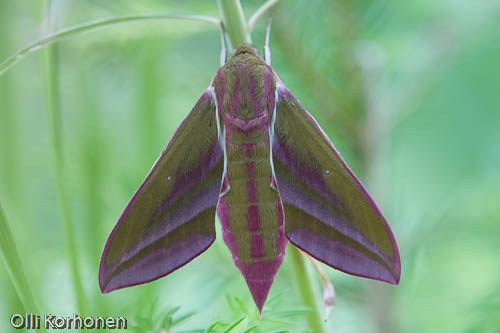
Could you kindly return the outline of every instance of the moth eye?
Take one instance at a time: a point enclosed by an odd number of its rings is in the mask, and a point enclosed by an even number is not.
[[[325,176],[326,175],[330,175],[331,173],[331,171],[327,169],[327,170],[324,171]]]
[[[170,176],[168,176],[167,179],[167,181],[171,181],[172,177]]]

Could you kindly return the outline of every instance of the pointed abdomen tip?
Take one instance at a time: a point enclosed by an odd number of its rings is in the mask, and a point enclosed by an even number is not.
[[[248,286],[251,293],[253,299],[259,311],[259,314],[262,314],[262,309],[264,305],[271,287],[274,279],[270,279],[266,280],[245,280]]]
[[[262,313],[262,309],[267,298],[270,289],[273,283],[276,274],[283,260],[283,256],[281,256],[276,259],[271,261],[248,263],[242,263],[236,260],[235,261],[237,266],[240,270],[248,286],[252,296],[260,314]]]

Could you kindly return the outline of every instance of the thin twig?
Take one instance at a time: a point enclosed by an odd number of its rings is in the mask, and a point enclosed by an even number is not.
[[[41,48],[67,37],[78,33],[96,29],[101,27],[123,23],[137,21],[152,20],[175,19],[181,19],[205,22],[214,26],[219,30],[221,30],[220,20],[213,17],[187,14],[161,13],[150,13],[152,14],[135,15],[114,17],[100,20],[93,21],[86,23],[66,28],[46,36],[20,49],[0,63],[0,76],[4,74],[4,73],[28,54]]]
[[[251,17],[248,22],[248,26],[247,28],[250,33],[253,30],[256,23],[266,12],[276,5],[279,1],[280,0],[269,0],[266,2],[260,7],[257,10]]]

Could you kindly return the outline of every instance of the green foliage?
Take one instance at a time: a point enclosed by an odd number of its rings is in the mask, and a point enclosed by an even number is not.
[[[163,311],[158,309],[158,301],[156,298],[151,304],[150,308],[144,313],[136,313],[135,322],[131,325],[130,329],[140,332],[154,332],[163,331],[170,332],[177,326],[184,321],[185,321],[196,314],[193,312],[182,314],[177,314],[181,308],[180,306],[169,308]]]
[[[223,320],[217,321],[213,323],[206,329],[196,331],[205,332],[230,332],[234,331],[241,332],[276,332],[281,328],[297,329],[297,323],[303,320],[310,310],[300,308],[288,310],[283,305],[282,295],[279,294],[269,298],[266,303],[263,310],[262,316],[260,316],[254,304],[249,300],[245,301],[238,297],[234,297],[226,294],[226,300],[231,314],[231,318],[238,318],[231,322]]]

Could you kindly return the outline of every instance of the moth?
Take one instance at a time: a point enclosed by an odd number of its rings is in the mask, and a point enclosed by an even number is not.
[[[215,213],[220,219],[223,238],[246,282],[257,307],[261,312],[274,278],[284,258],[287,241],[329,266],[350,274],[398,285],[400,274],[400,259],[395,239],[385,219],[361,183],[343,160],[319,125],[284,85],[267,60],[262,59],[252,45],[241,45],[235,49],[231,57],[216,73],[210,85],[176,131],[147,176],[129,202],[109,236],[100,261],[99,282],[103,293],[156,280],[183,266],[206,250],[215,241]]]

